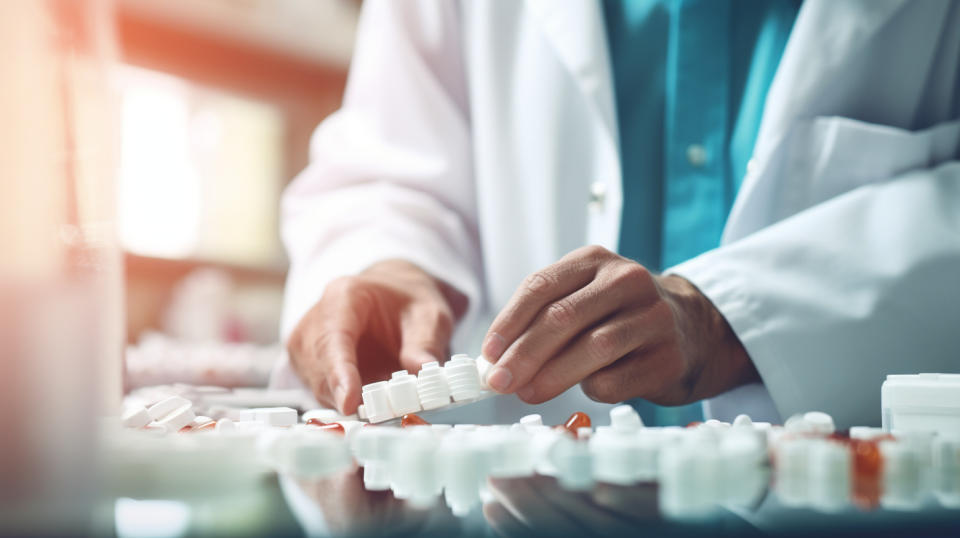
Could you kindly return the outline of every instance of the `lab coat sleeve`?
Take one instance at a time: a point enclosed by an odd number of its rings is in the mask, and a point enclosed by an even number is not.
[[[720,310],[745,346],[783,419],[800,411],[821,410],[832,414],[839,426],[880,423],[880,387],[887,374],[947,371],[960,371],[960,163],[953,161],[928,170],[919,170],[851,190],[743,238],[702,255],[669,270],[692,281]]]
[[[284,342],[305,313],[319,300],[326,285],[337,277],[357,273],[381,260],[399,258],[412,262],[467,295],[470,303],[469,315],[477,310],[481,299],[480,258],[470,154],[468,112],[456,2],[373,0],[365,2],[359,25],[356,48],[342,108],[319,126],[311,142],[311,163],[287,188],[282,199],[282,238],[290,259],[281,330]]]

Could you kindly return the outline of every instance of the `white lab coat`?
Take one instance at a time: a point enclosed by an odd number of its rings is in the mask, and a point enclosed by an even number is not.
[[[960,360],[960,111],[960,3],[948,0],[809,0],[803,3],[768,97],[754,155],[726,225],[721,246],[670,270],[692,281],[728,319],[756,365],[765,384],[739,389],[713,400],[707,408],[723,419],[743,409],[768,418],[816,408],[833,414],[839,425],[879,424],[879,386],[888,372],[957,371]],[[288,187],[283,200],[283,236],[291,261],[282,331],[285,338],[333,277],[358,272],[378,260],[404,257],[453,285],[470,298],[470,309],[456,336],[453,349],[475,352],[487,323],[526,275],[586,243],[616,249],[622,208],[616,115],[601,6],[592,0],[463,1],[372,0],[365,3],[343,108],[319,126],[312,143],[312,164]],[[289,367],[281,365],[277,379],[291,378]]]

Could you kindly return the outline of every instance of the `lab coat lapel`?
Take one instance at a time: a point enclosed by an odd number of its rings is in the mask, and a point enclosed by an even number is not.
[[[527,0],[526,4],[532,16],[539,21],[543,32],[555,49],[562,64],[567,68],[593,109],[599,116],[615,147],[618,143],[610,63],[604,22],[599,2],[592,0]]]
[[[767,218],[753,208],[771,206],[765,197],[773,195],[769,188],[765,189],[762,185],[784,185],[784,177],[763,179],[776,171],[777,151],[792,128],[800,121],[820,116],[844,116],[850,113],[851,100],[862,102],[874,98],[869,91],[858,87],[858,75],[878,65],[871,50],[877,35],[903,8],[908,0],[848,0],[841,2],[826,0],[807,0],[801,7],[764,106],[763,117],[752,157],[727,221],[722,240],[726,244],[768,224]],[[908,77],[914,75],[906,70],[913,66],[898,64],[883,67],[898,70]],[[913,77],[919,79],[907,83],[923,84],[919,77]],[[926,46],[931,44],[911,43],[910,46]]]
[[[767,98],[754,155],[754,160],[763,161],[796,119],[822,115],[842,114],[840,99],[831,98],[843,94],[843,86],[850,74],[860,72],[864,58],[870,58],[869,49],[875,34],[903,7],[907,0],[849,0],[842,2],[809,0],[802,5]]]

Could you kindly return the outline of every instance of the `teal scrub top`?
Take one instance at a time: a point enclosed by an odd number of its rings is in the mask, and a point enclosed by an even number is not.
[[[623,177],[623,207],[619,252],[658,272],[718,246],[723,228],[753,150],[766,97],[799,9],[800,0],[603,0],[603,7],[612,67]],[[676,423],[700,417],[699,405],[668,409],[651,407],[641,410],[645,420],[661,423]]]

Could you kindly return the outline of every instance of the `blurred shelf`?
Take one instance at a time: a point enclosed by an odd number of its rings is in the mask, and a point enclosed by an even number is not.
[[[332,40],[336,45],[326,46],[322,43],[288,37],[294,31],[284,32],[284,24],[292,18],[272,14],[282,13],[281,7],[291,2],[254,2],[256,9],[239,9],[252,2],[200,2],[141,0],[125,0],[117,5],[117,28],[122,60],[127,63],[169,73],[207,85],[275,101],[312,101],[332,94],[339,98],[345,85],[347,66],[352,48],[354,18],[342,16],[325,23],[326,30],[318,28],[314,35],[330,35],[337,28],[342,36]],[[340,4],[344,2],[314,2],[314,4]],[[295,28],[302,28],[305,22],[301,20]]]

